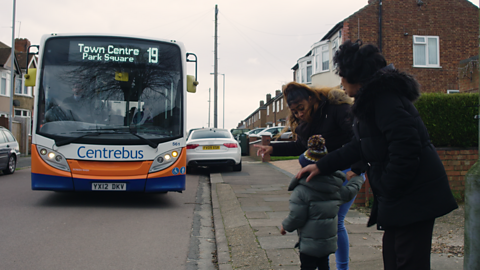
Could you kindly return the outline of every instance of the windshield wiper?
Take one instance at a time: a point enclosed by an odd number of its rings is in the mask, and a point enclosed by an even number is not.
[[[102,133],[96,132],[94,133],[83,134],[83,135],[59,141],[55,140],[55,145],[58,147],[69,144],[73,142],[78,139],[88,136],[98,136]]]
[[[78,131],[90,131],[94,130],[97,131],[98,134],[113,134],[110,132],[100,132],[104,130],[107,131],[116,131],[117,134],[121,132],[118,131],[124,131],[121,133],[127,133],[131,134],[135,136],[140,139],[154,149],[158,148],[157,147],[157,144],[156,144],[150,140],[141,136],[136,133],[136,128],[132,128],[129,127],[125,128],[108,128],[102,129],[104,128],[97,129],[77,130]],[[82,137],[86,135],[81,136]],[[127,131],[128,128],[128,132]]]

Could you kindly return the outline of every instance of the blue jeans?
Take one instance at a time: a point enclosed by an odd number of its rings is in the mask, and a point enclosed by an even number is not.
[[[352,200],[340,206],[338,214],[337,245],[337,251],[335,252],[336,266],[338,270],[349,270],[349,239],[347,231],[344,224],[345,217],[347,213],[354,201],[356,197],[356,195]],[[343,171],[345,173],[351,170],[350,168]],[[347,180],[343,182],[344,187],[348,182]]]

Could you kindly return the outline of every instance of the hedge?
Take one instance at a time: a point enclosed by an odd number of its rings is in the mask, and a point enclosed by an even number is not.
[[[416,101],[415,106],[427,128],[432,142],[435,147],[474,147],[478,146],[478,120],[474,117],[479,114],[479,94],[455,94],[433,93],[425,93]]]

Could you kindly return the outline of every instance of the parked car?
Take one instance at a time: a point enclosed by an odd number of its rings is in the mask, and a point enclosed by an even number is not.
[[[265,129],[265,127],[259,127],[261,128],[257,128],[253,129],[246,133],[246,134],[250,136],[250,135],[254,135],[257,134]]]
[[[284,130],[285,126],[275,126],[277,127],[273,127],[267,128],[258,133],[254,135],[250,135],[251,137],[254,136],[261,138],[264,135],[270,135],[271,138],[273,138],[278,135]]]
[[[17,160],[20,154],[18,142],[10,131],[4,127],[0,127],[0,170],[2,170],[4,174],[12,174],[15,172]]]
[[[193,130],[188,139],[186,147],[187,168],[187,172],[196,167],[203,166],[232,166],[234,171],[241,171],[242,167],[241,158],[241,149],[238,143],[233,136],[227,129],[210,128],[208,129],[203,129]]]
[[[194,129],[190,129],[188,132],[187,137],[186,135],[186,139],[187,141],[189,137],[194,130],[205,129],[203,128],[192,128]]]
[[[230,131],[234,137],[237,141],[239,140],[239,136],[242,134],[248,133],[251,130],[250,129],[245,129],[247,128],[243,129],[231,129]]]

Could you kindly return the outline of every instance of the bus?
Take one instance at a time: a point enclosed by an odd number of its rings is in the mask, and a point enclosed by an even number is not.
[[[40,44],[33,46],[38,50],[29,53],[38,55],[39,62],[36,69],[29,69],[25,77],[26,86],[35,86],[31,157],[31,190],[74,191],[115,191],[152,193],[181,192],[185,190],[186,174],[186,93],[196,93],[197,56],[192,53],[187,53],[182,43],[176,41],[133,36],[88,34],[53,34],[42,36]],[[186,75],[187,62],[195,62],[195,76]]]

